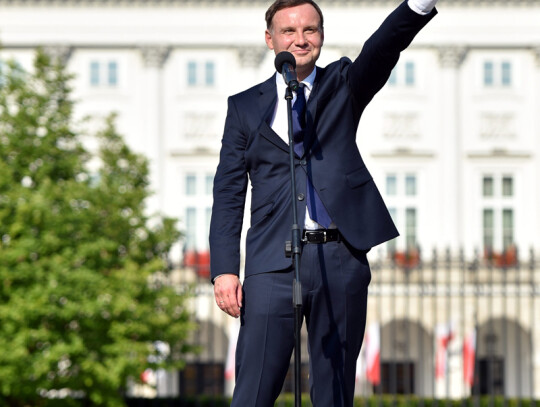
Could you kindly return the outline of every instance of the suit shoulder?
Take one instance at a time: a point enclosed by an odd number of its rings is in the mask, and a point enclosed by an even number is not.
[[[317,75],[324,76],[341,71],[351,64],[352,64],[352,62],[350,58],[346,56],[344,56],[337,60],[332,62],[326,66],[322,68],[318,67]]]
[[[331,81],[332,83],[332,79],[339,80],[343,75],[352,63],[351,59],[347,57],[343,57],[338,60],[332,62],[323,68],[318,67],[317,76],[316,80],[325,81],[323,82]]]
[[[242,101],[240,100],[250,99],[253,97],[258,95],[266,89],[272,86],[275,82],[275,76],[273,75],[272,77],[265,81],[257,84],[247,89],[235,94],[231,95],[230,98],[236,101]]]

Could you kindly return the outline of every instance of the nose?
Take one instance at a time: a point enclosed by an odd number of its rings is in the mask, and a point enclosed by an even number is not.
[[[306,39],[303,31],[298,31],[296,34],[295,38],[295,42],[296,46],[302,47],[303,46],[306,44]]]

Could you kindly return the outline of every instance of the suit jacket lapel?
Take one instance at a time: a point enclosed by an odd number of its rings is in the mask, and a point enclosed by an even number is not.
[[[274,75],[269,79],[260,85],[259,111],[263,114],[260,126],[258,130],[260,134],[285,152],[289,152],[289,146],[278,134],[273,131],[269,124],[273,116],[277,99],[277,93],[275,79]],[[304,142],[304,153],[310,149],[316,139],[315,130],[315,117],[316,117],[319,86],[322,73],[321,69],[317,67],[317,75],[307,103],[306,112],[306,132]]]
[[[282,150],[288,151],[288,146],[278,134],[273,131],[269,124],[273,117],[277,100],[277,92],[275,78],[275,74],[271,78],[261,84],[260,89],[259,110],[262,114],[261,124],[258,129],[259,134],[260,134]]]

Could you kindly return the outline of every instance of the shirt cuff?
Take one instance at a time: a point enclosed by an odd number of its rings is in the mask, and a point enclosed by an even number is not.
[[[230,273],[229,273],[226,273],[218,275],[211,280],[212,284],[214,284],[217,279],[223,276],[228,275],[235,275]]]
[[[418,14],[422,15],[426,15],[430,13],[433,9],[435,6],[437,2],[437,0],[408,0],[408,4],[411,9],[412,10]]]

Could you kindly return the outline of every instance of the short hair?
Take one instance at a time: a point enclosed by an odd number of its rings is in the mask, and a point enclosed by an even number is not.
[[[272,21],[274,17],[277,12],[283,9],[297,6],[305,4],[308,4],[313,6],[319,15],[320,19],[319,29],[323,31],[323,15],[321,10],[317,4],[312,0],[275,0],[266,12],[265,17],[267,28],[269,31],[272,27]]]

